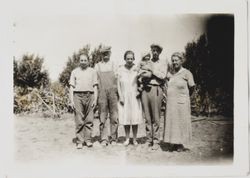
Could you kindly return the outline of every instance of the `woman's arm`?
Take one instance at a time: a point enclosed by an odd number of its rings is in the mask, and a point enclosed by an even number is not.
[[[124,99],[122,85],[120,81],[120,76],[118,75],[117,82],[117,86],[118,90],[119,102],[122,104],[120,105],[124,105]]]
[[[192,96],[195,90],[195,86],[191,86],[193,87],[189,87],[189,92],[190,96]]]

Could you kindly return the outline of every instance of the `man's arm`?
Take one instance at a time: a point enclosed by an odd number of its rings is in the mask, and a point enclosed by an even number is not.
[[[73,91],[74,93],[75,83],[75,79],[74,72],[72,71],[69,82],[70,88],[69,92],[70,106],[74,108]]]
[[[98,99],[98,77],[97,72],[94,68],[93,79],[93,84],[94,96],[94,100],[92,106],[92,107],[96,107]]]
[[[98,85],[94,85],[93,87],[94,91],[94,101],[92,105],[93,108],[96,107],[98,98]]]

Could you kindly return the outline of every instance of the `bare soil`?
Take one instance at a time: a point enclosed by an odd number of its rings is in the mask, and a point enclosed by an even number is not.
[[[92,163],[97,165],[104,163],[108,165],[126,164],[147,165],[194,165],[198,164],[211,165],[232,164],[233,160],[233,121],[229,118],[224,118],[221,116],[217,116],[203,120],[199,120],[201,117],[195,118],[200,121],[192,122],[193,136],[192,144],[189,152],[167,152],[165,144],[161,144],[161,149],[156,151],[151,151],[146,148],[143,143],[145,142],[145,128],[144,124],[140,125],[138,136],[139,145],[137,146],[130,145],[126,147],[122,145],[124,138],[124,131],[121,125],[118,130],[119,144],[112,146],[110,145],[104,148],[98,142],[99,136],[99,132],[98,128],[99,122],[96,118],[94,122],[93,138],[94,146],[90,148],[85,147],[78,151],[71,139],[75,136],[74,131],[74,120],[73,115],[68,114],[59,119],[45,118],[33,116],[15,116],[15,158],[16,162],[29,163],[48,161],[73,161],[84,162],[88,164]]]

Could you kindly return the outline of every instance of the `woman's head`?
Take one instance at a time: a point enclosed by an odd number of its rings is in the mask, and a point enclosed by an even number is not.
[[[135,59],[134,54],[134,52],[130,50],[126,51],[124,55],[124,59],[126,63],[126,65],[131,66],[134,64],[135,63],[133,63]]]
[[[184,60],[183,54],[179,52],[176,52],[172,54],[171,59],[172,65],[174,70],[175,68],[175,70],[181,68],[182,64],[183,64]]]

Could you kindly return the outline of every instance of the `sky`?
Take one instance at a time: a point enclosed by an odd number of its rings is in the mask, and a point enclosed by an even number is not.
[[[87,13],[83,14],[57,14],[51,15],[24,15],[16,17],[13,24],[13,37],[14,53],[15,59],[20,60],[23,54],[35,54],[44,58],[44,68],[48,70],[50,77],[53,81],[57,80],[59,76],[66,64],[68,57],[85,45],[90,44],[92,50],[100,44],[108,45],[112,47],[112,51],[111,60],[118,64],[123,64],[123,55],[126,50],[131,50],[135,52],[136,61],[140,60],[142,52],[150,52],[150,44],[155,43],[160,44],[163,48],[161,56],[161,60],[169,60],[172,53],[177,51],[184,52],[185,45],[189,42],[196,40],[204,31],[204,24],[208,16],[204,14],[189,15],[187,14],[133,14],[129,13],[125,14],[116,14]]]

